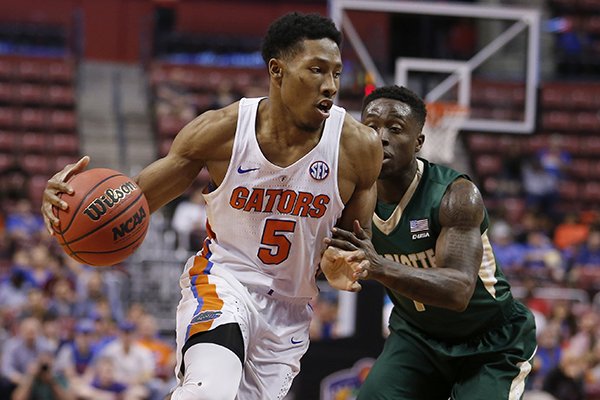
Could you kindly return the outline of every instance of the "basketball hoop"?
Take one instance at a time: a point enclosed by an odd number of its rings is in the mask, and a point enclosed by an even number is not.
[[[446,164],[451,163],[454,159],[454,151],[456,139],[462,124],[468,116],[469,112],[468,108],[455,103],[441,102],[433,102],[427,104],[427,117],[423,132],[425,139],[423,146],[418,155],[434,163]]]

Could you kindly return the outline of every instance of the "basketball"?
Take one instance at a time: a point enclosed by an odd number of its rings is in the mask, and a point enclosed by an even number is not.
[[[139,187],[131,178],[115,170],[103,168],[97,168],[84,171],[72,177],[68,182],[74,190],[72,195],[61,193],[59,197],[69,205],[68,209],[64,211],[54,207],[54,212],[61,222],[59,227],[54,226],[55,235],[62,248],[67,255],[81,263],[93,266],[110,266],[124,261],[140,246],[148,230],[150,213],[147,200]]]

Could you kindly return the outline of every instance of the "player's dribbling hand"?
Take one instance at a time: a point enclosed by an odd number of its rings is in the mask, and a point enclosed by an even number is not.
[[[354,252],[343,250],[333,247],[328,247],[323,254],[321,261],[321,268],[330,285],[335,289],[356,292],[361,290],[362,286],[357,282],[356,273],[364,268],[363,263],[369,263],[365,260],[359,260],[359,255]]]
[[[63,210],[67,209],[67,204],[58,197],[58,193],[63,193],[72,194],[72,188],[65,183],[74,175],[84,170],[88,165],[90,160],[89,156],[85,156],[75,163],[66,165],[64,168],[49,179],[43,193],[41,210],[44,221],[50,235],[55,234],[51,225],[58,226],[60,221],[54,214],[52,208],[54,206]]]

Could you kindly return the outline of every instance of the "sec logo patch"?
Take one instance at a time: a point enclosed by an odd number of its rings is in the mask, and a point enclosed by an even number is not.
[[[316,180],[324,180],[329,174],[330,169],[329,167],[325,162],[321,161],[316,161],[311,164],[311,165],[309,169],[309,172],[312,178]]]

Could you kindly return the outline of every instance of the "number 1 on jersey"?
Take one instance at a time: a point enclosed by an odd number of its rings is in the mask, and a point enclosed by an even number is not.
[[[258,251],[258,257],[264,264],[271,265],[280,264],[288,258],[292,243],[285,235],[285,233],[294,233],[296,222],[294,221],[274,219],[266,219],[261,240],[261,244],[269,247],[261,246]]]

